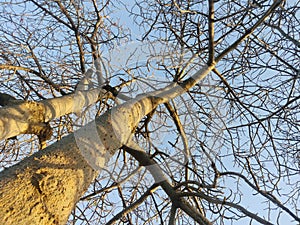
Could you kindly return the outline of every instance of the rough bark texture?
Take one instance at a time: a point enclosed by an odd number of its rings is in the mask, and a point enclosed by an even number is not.
[[[65,224],[71,211],[79,198],[86,190],[97,173],[95,169],[101,168],[105,163],[106,159],[119,148],[130,141],[131,136],[140,120],[157,106],[183,93],[206,76],[214,67],[214,63],[204,67],[180,85],[172,84],[164,89],[139,96],[135,101],[131,100],[115,108],[96,119],[95,124],[91,123],[74,134],[68,136],[56,143],[24,160],[18,164],[0,173],[0,224]],[[99,93],[94,92],[89,100],[88,95],[77,98],[78,102],[73,100],[81,94],[74,96],[65,96],[61,98],[45,101],[41,103],[23,103],[10,107],[6,107],[0,110],[0,139],[8,138],[23,133],[29,132],[32,125],[47,122],[54,118],[74,111],[77,105],[79,109],[99,98]],[[276,1],[268,11],[243,35],[235,42],[221,53],[215,60],[217,62],[240,43],[248,37],[280,3],[280,1]],[[27,107],[26,104],[36,104],[35,107]],[[95,139],[90,138],[92,133]]]
[[[112,154],[131,138],[132,133],[137,124],[145,114],[149,113],[155,105],[153,103],[154,99],[145,97],[137,101],[130,101],[107,112],[75,133],[64,138],[60,141],[32,155],[16,165],[5,170],[0,173],[0,216],[0,224],[65,224],[71,212],[81,195],[85,192],[98,172],[93,168],[100,169],[104,166],[107,159]],[[91,134],[97,134],[92,137]]]
[[[65,224],[75,204],[81,196],[86,190],[96,174],[94,170],[87,163],[85,159],[81,156],[80,151],[77,146],[73,135],[69,135],[58,142],[43,150],[38,152],[16,165],[1,172],[0,177],[0,224],[37,224],[41,225],[60,224]]]
[[[198,80],[203,79],[211,70],[213,66],[208,67],[206,66],[192,77],[190,82],[186,82],[181,86],[173,84],[161,90],[141,95],[135,99],[113,108],[102,115],[76,132],[64,138],[58,142],[24,160],[18,164],[0,173],[0,215],[4,215],[0,219],[0,223],[5,224],[65,224],[71,212],[79,198],[86,190],[96,174],[98,170],[105,166],[106,160],[121,147],[131,141],[132,134],[141,119],[159,105],[181,94]],[[60,111],[68,111],[63,101],[54,109],[61,108]],[[43,115],[48,115],[53,114],[50,107],[47,107]]]

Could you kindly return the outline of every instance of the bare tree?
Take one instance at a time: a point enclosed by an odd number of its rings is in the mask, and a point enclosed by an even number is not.
[[[158,0],[129,3],[118,1],[67,1],[22,0],[2,2],[0,16],[1,55],[0,114],[1,159],[0,186],[0,220],[2,224],[226,224],[299,224],[300,157],[299,150],[299,39],[299,1],[212,1],[178,1]],[[133,33],[141,33],[138,38]]]

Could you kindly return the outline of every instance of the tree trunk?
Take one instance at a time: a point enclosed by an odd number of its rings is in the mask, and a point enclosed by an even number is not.
[[[107,159],[118,149],[130,141],[133,133],[140,120],[158,105],[166,102],[185,92],[202,79],[213,69],[216,63],[250,35],[280,3],[280,1],[276,1],[264,15],[249,30],[230,46],[221,53],[209,66],[205,66],[199,71],[180,85],[172,84],[161,90],[138,97],[112,109],[78,131],[64,138],[60,141],[36,153],[14,166],[5,170],[0,173],[0,224],[65,224],[71,211],[81,195],[85,192],[89,185],[97,174],[97,170],[104,166]],[[27,118],[37,119],[34,115],[35,111],[26,106],[27,102],[11,107],[6,107],[0,110],[0,135],[1,139],[29,132],[32,121]],[[59,99],[46,101],[41,104],[31,103],[41,109],[37,116],[39,120],[33,122],[42,123],[47,122],[56,117],[71,112],[74,107],[74,101],[70,100],[69,105]],[[56,106],[49,104],[51,101],[56,102]]]
[[[154,98],[150,97],[143,97],[137,101],[130,101],[114,108],[79,130],[74,133],[69,135],[58,142],[40,151],[25,159],[16,165],[5,170],[0,173],[0,224],[65,224],[74,206],[78,200],[87,189],[90,184],[97,174],[98,169],[104,166],[107,159],[126,142],[131,138],[131,135],[141,118],[148,113],[155,107]]]
[[[0,177],[0,224],[37,224],[41,225],[60,224],[65,224],[74,206],[80,197],[86,190],[96,175],[96,171],[90,166],[81,154],[77,146],[74,135],[69,135],[58,142],[50,146],[44,150],[40,151],[25,159],[20,163],[1,172]]]

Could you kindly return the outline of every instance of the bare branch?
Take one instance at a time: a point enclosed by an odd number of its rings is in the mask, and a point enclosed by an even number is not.
[[[208,63],[209,65],[214,63],[214,54],[215,56],[214,49],[215,49],[214,42],[214,0],[208,0],[209,2],[209,13],[208,22],[209,40],[209,56]]]

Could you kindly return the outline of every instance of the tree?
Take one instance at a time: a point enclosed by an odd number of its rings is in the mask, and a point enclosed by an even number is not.
[[[299,35],[297,13],[299,2],[286,1],[139,1],[127,7],[126,2],[72,1],[3,1],[0,15],[1,51],[0,135],[1,139],[0,210],[2,224],[227,224],[232,223],[299,224],[299,176],[300,166],[298,146],[299,56]],[[128,28],[114,17],[118,8],[125,8],[137,26],[131,24]],[[127,45],[138,26],[142,35],[132,45]]]

